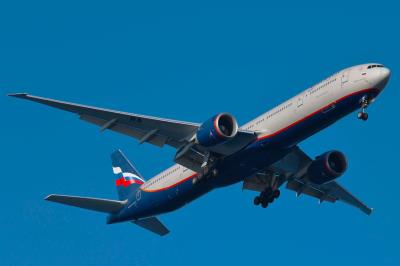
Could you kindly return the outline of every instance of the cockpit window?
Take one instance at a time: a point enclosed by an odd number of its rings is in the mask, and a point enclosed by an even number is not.
[[[385,67],[382,65],[370,65],[366,68],[369,69],[377,67]]]

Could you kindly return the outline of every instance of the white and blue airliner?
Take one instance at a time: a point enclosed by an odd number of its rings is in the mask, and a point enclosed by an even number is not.
[[[242,182],[244,189],[253,190],[259,193],[254,199],[254,205],[259,205],[265,208],[279,197],[282,184],[299,195],[304,194],[317,198],[321,202],[335,202],[339,200],[358,208],[368,215],[373,210],[351,194],[336,181],[347,170],[347,159],[342,152],[335,150],[328,151],[312,159],[298,147],[299,143],[354,111],[359,110],[357,117],[364,122],[368,119],[367,108],[383,90],[390,77],[390,70],[381,64],[374,63],[354,66],[340,71],[247,123],[239,127],[235,118],[230,113],[218,113],[202,124],[160,118],[87,106],[30,95],[26,93],[9,94],[11,96],[40,103],[78,114],[80,119],[99,126],[101,131],[110,130],[136,138],[141,143],[148,143],[161,147],[168,145],[176,149],[174,160],[176,164],[150,179],[145,179],[128,160],[119,149],[111,155],[112,167],[119,198],[115,200],[53,194],[46,197],[47,200],[109,214],[106,223],[131,222],[160,235],[166,235],[169,231],[156,216],[176,210],[188,203],[215,189]]]

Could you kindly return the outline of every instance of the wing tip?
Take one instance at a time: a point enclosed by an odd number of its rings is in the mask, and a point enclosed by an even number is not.
[[[163,237],[164,236],[168,235],[170,232],[171,231],[167,229],[165,232],[158,234]]]
[[[30,95],[27,93],[10,93],[6,95],[10,97],[21,98],[28,98],[26,97]]]
[[[57,195],[55,194],[52,194],[48,195],[43,199],[47,201],[52,201],[52,199],[55,198],[53,197]]]

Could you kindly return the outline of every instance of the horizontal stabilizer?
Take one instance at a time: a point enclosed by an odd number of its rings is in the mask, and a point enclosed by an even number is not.
[[[125,205],[127,201],[122,201],[102,199],[85,197],[74,196],[62,195],[53,194],[46,197],[45,200],[51,201],[59,203],[73,206],[86,209],[102,212],[109,213],[114,213],[120,211]]]
[[[152,232],[157,234],[161,236],[163,236],[169,233],[170,231],[155,217],[149,217],[151,218],[147,218],[134,221],[132,222],[139,226]]]

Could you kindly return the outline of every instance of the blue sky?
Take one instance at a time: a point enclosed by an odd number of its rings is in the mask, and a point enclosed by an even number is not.
[[[243,4],[239,1],[181,2],[170,3],[119,1],[18,1],[0,2],[0,65],[1,177],[0,256],[2,265],[244,265],[356,265],[400,265],[398,248],[400,235],[398,152],[399,148],[398,101],[400,63],[398,28],[398,5],[383,1],[285,2],[269,4],[262,1]],[[255,193],[241,190],[241,184],[215,191],[178,211],[161,217],[173,233],[162,239],[131,224],[105,225],[105,215],[43,201],[46,194],[59,193],[110,198],[117,198],[108,154],[120,147],[146,177],[150,177],[171,164],[174,151],[170,148],[160,149],[146,144],[141,146],[133,139],[110,132],[99,133],[98,128],[82,122],[74,115],[28,102],[6,97],[5,93],[25,91],[38,95],[127,111],[201,123],[217,112],[231,111],[243,123],[342,68],[372,61],[383,63],[392,70],[392,78],[386,90],[369,110],[370,118],[367,124],[357,120],[355,113],[303,143],[301,147],[313,156],[334,148],[343,151],[349,158],[349,170],[339,181],[376,210],[370,217],[341,203],[319,205],[315,199],[304,197],[296,198],[293,192],[284,190],[279,200],[265,210],[251,205]]]

